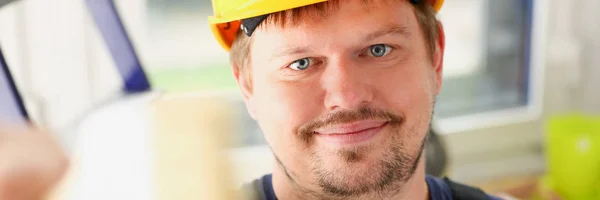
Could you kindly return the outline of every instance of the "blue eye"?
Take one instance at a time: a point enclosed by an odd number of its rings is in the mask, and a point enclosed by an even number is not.
[[[312,65],[312,60],[309,58],[304,58],[295,61],[289,65],[289,68],[300,71],[305,70]]]
[[[393,48],[389,46],[384,44],[376,44],[378,45],[373,45],[369,47],[369,55],[375,57],[382,57],[390,53],[392,49]]]

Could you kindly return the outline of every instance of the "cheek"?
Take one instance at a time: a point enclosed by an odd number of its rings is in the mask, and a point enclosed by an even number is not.
[[[382,96],[388,104],[394,105],[404,112],[404,110],[421,109],[431,105],[433,100],[433,93],[434,87],[431,74],[427,70],[426,64],[420,63],[415,63],[413,64],[405,64],[403,66],[387,71],[381,73],[378,78],[377,88],[379,88],[379,96]]]
[[[433,107],[434,97],[432,92],[434,88],[432,80],[426,64],[415,63],[411,65],[406,65],[397,69],[392,72],[382,74],[381,82],[378,84],[378,88],[381,88],[378,93],[385,105],[397,112],[403,114],[406,120],[406,127],[413,130],[406,130],[411,133],[420,135],[426,133],[429,125]]]
[[[274,153],[288,169],[293,173],[308,173],[306,170],[310,169],[310,154],[307,153],[308,146],[296,136],[296,128],[317,116],[320,108],[318,102],[318,95],[308,87],[278,83],[271,81],[267,77],[262,79],[255,79],[255,86],[253,102],[256,104],[256,117],[268,143]]]
[[[313,88],[319,88],[308,83],[289,83],[277,81],[264,72],[254,73],[255,74],[263,74],[263,76],[258,75],[254,77],[254,84],[253,101],[256,111],[256,117],[263,130],[268,141],[272,146],[282,144],[290,145],[292,143],[296,143],[298,139],[295,132],[297,127],[317,117],[322,107],[322,103],[319,103],[320,97],[319,93]]]

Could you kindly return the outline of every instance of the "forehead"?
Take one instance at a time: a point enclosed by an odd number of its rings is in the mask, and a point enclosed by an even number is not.
[[[336,42],[341,42],[345,44],[351,44],[361,38],[372,32],[393,27],[405,27],[410,32],[418,32],[418,23],[414,14],[413,7],[406,0],[383,0],[377,1],[355,0],[343,0],[336,3],[325,3],[275,14],[267,19],[257,30],[252,37],[253,42],[252,51],[259,50],[262,52],[267,52],[269,46],[276,44],[283,46],[301,43],[308,45],[314,44],[327,45],[335,45]]]

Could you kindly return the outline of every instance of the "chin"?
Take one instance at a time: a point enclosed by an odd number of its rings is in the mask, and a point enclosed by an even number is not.
[[[374,175],[381,173],[383,169],[382,163],[387,159],[382,150],[374,148],[376,145],[370,145],[366,146],[338,149],[322,153],[325,155],[315,155],[320,158],[315,163],[313,171],[318,171],[320,175],[324,175],[334,179],[345,180],[349,185],[355,185],[351,183],[360,184],[365,181],[370,182],[369,179],[375,179]]]
[[[325,192],[338,196],[356,196],[379,190],[395,182],[395,178],[389,176],[390,173],[385,171],[385,166],[383,166],[381,161],[371,160],[363,160],[356,162],[345,162],[340,160],[340,163],[336,163],[329,166],[325,166],[316,173],[321,187]]]
[[[419,151],[410,150],[405,147],[400,135],[368,145],[357,146],[349,148],[342,148],[330,149],[324,152],[315,152],[312,172],[316,175],[322,188],[327,192],[337,195],[358,195],[381,190],[388,188],[393,188],[407,181],[412,175],[418,162],[420,155]]]

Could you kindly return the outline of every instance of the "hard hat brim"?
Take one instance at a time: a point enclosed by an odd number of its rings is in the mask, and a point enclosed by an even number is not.
[[[230,22],[213,24],[209,24],[211,30],[217,41],[222,48],[229,52],[234,41],[237,35],[237,33],[240,28],[241,22],[239,21],[234,21]]]
[[[221,17],[209,16],[208,19],[209,25],[212,32],[215,38],[222,48],[228,52],[229,52],[234,41],[240,28],[241,23],[241,19],[249,18],[281,11],[309,5],[327,1],[328,0],[313,0],[311,1],[305,1],[305,3],[297,4],[293,6],[284,7],[252,12],[244,12],[240,14],[232,16],[219,16]],[[437,13],[440,10],[445,0],[428,0]]]

